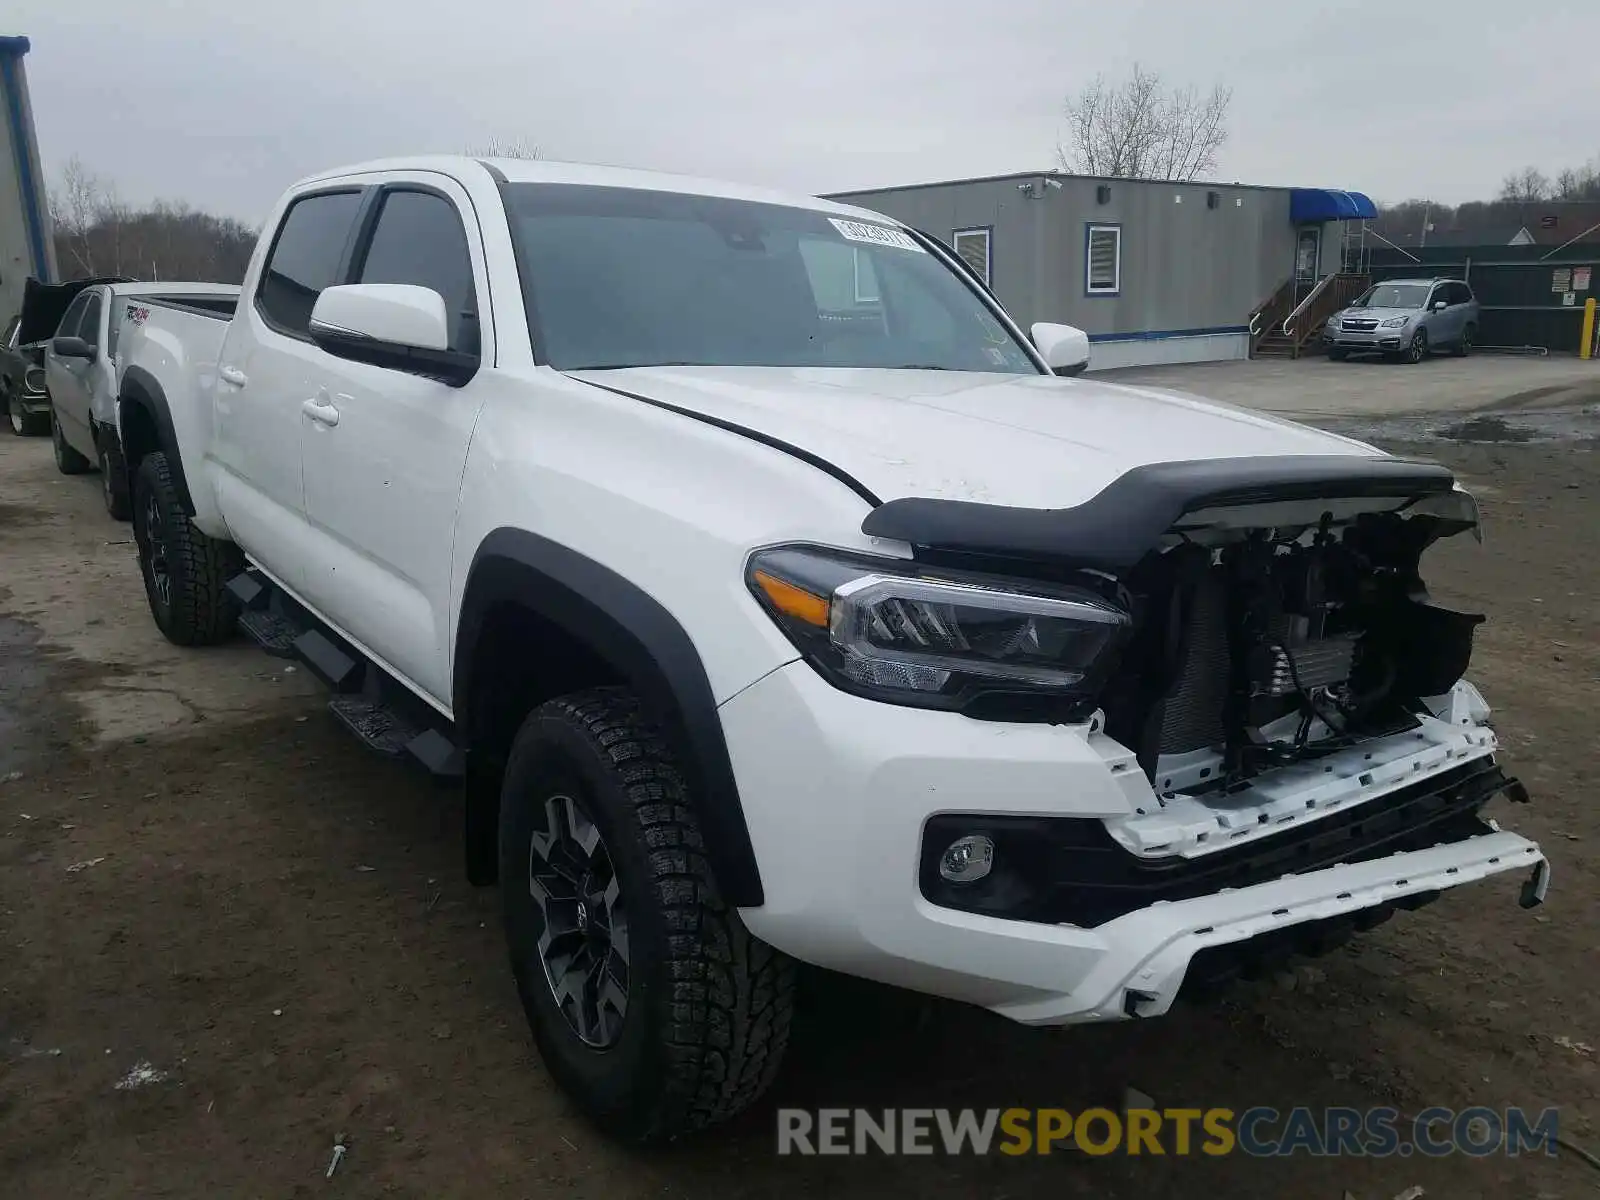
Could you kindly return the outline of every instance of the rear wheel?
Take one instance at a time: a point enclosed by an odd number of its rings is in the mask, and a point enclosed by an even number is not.
[[[1475,325],[1467,325],[1464,330],[1460,340],[1454,349],[1455,357],[1467,357],[1471,352],[1472,347],[1476,340],[1477,332]]]
[[[238,614],[237,603],[225,588],[226,581],[242,567],[242,555],[232,543],[210,538],[194,527],[181,502],[165,454],[156,451],[142,458],[135,476],[133,495],[135,541],[150,608],[154,619],[168,640],[180,645],[209,645],[228,639],[234,630]]]
[[[112,446],[103,443],[100,447],[99,458],[99,467],[101,475],[103,500],[108,513],[114,520],[127,521],[131,514],[131,504],[126,470],[120,452]]]
[[[88,472],[92,466],[89,460],[67,443],[60,427],[59,421],[52,409],[50,417],[50,431],[52,439],[55,462],[60,473],[68,475],[75,475]]]
[[[598,1125],[634,1143],[658,1142],[711,1125],[748,1107],[772,1081],[787,1043],[793,1002],[794,962],[751,935],[721,898],[705,857],[695,811],[672,751],[629,692],[602,687],[548,702],[529,714],[515,738],[504,775],[499,828],[500,884],[512,968],[534,1037],[550,1073]]]

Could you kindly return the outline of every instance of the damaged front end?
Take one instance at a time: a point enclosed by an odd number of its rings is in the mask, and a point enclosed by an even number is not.
[[[867,516],[864,532],[909,542],[924,570],[958,569],[1095,589],[1129,614],[1128,632],[1095,700],[1104,722],[1094,735],[1111,769],[1142,774],[1131,817],[1104,823],[1112,840],[1141,862],[1203,856],[1245,842],[1294,840],[1287,832],[1406,788],[1433,794],[1426,784],[1470,764],[1493,768],[1496,743],[1481,696],[1464,678],[1480,616],[1433,604],[1419,570],[1424,551],[1440,538],[1480,531],[1477,505],[1443,466],[1379,456],[1347,455],[1156,464],[1134,470],[1076,509],[1042,511],[929,500],[893,501]],[[1471,793],[1450,830],[1450,839],[1488,830],[1476,811],[1496,793],[1525,799],[1520,786],[1494,769]],[[1023,713],[1017,705],[999,706],[970,704],[970,715]],[[1033,713],[1034,719],[1080,720],[1080,712]],[[1326,857],[1306,850],[1305,863]]]

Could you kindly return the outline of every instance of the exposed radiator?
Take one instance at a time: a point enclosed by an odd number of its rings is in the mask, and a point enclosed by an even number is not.
[[[1221,744],[1226,736],[1224,717],[1229,689],[1230,661],[1227,634],[1227,595],[1224,581],[1213,571],[1198,583],[1190,614],[1190,627],[1187,633],[1188,650],[1176,690],[1170,695],[1163,713],[1159,750],[1161,754],[1181,753]]]
[[[1159,754],[1179,754],[1224,744],[1227,738],[1225,721],[1230,689],[1231,661],[1228,639],[1228,587],[1220,572],[1211,572],[1197,584],[1189,615],[1188,650],[1176,689],[1170,694],[1162,715]],[[1310,689],[1344,682],[1351,674],[1358,634],[1342,634],[1320,639],[1296,640],[1295,628],[1304,622],[1283,614],[1273,621],[1254,674],[1256,694],[1280,698],[1292,697],[1300,688]],[[1293,702],[1286,700],[1284,711],[1289,711]]]

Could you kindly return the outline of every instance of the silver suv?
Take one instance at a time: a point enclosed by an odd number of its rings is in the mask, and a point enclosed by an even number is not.
[[[1339,362],[1352,353],[1382,353],[1392,359],[1416,364],[1433,352],[1448,348],[1459,356],[1467,356],[1478,335],[1480,306],[1470,287],[1462,281],[1446,279],[1397,279],[1375,284],[1348,307],[1328,318],[1323,335],[1329,358]]]

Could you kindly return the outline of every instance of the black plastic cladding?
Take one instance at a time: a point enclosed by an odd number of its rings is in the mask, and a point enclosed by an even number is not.
[[[130,366],[122,379],[123,404],[129,409],[137,407],[147,411],[155,427],[158,445],[145,448],[147,452],[153,448],[166,454],[180,502],[188,515],[194,516],[194,507],[184,471],[169,405],[163,390],[155,377],[142,367]],[[128,429],[131,415],[125,410],[122,421],[123,429]],[[138,463],[130,459],[127,464],[130,477]],[[136,447],[123,446],[125,456]]]
[[[907,498],[888,501],[867,514],[861,525],[863,533],[927,548],[979,555],[1043,558],[1085,567],[1121,569],[1135,565],[1185,513],[1208,507],[1291,500],[1393,496],[1416,498],[1450,491],[1454,485],[1453,473],[1438,464],[1364,455],[1328,455],[1216,459],[1146,464],[1124,473],[1083,504],[1063,509],[1028,509],[955,500]]]
[[[487,536],[475,555],[462,608],[456,649],[454,709],[459,730],[471,731],[472,670],[484,620],[498,602],[519,604],[586,643],[628,680],[651,711],[676,721],[688,781],[696,798],[703,839],[725,901],[743,908],[762,904],[763,889],[712,689],[695,646],[678,621],[651,596],[613,571],[565,547],[525,531],[501,527]]]

